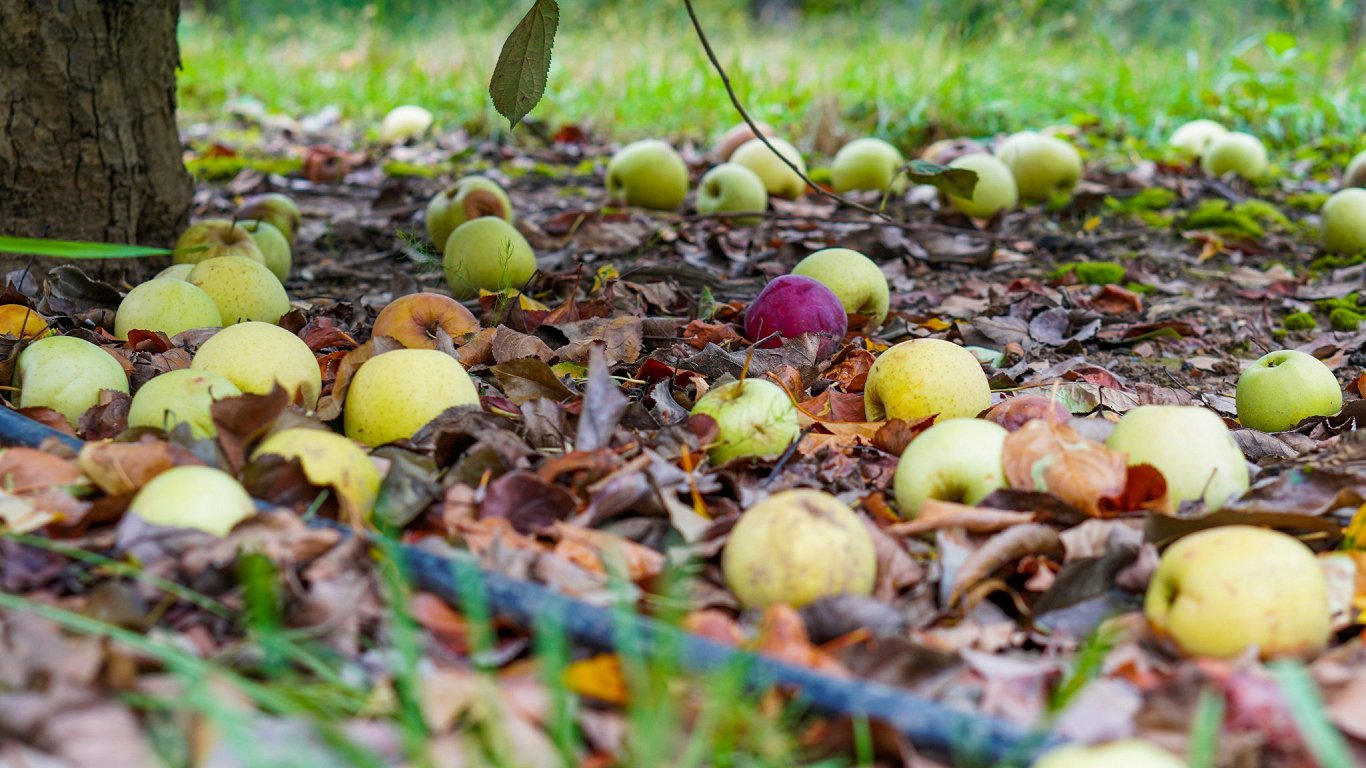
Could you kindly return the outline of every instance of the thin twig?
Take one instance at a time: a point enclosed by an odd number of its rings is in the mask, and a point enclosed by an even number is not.
[[[950,235],[959,235],[997,241],[1008,241],[1022,239],[1018,236],[981,230],[966,229],[930,222],[906,222],[893,219],[885,215],[881,215],[876,219],[792,213],[765,210],[758,211],[698,213],[694,214],[678,214],[672,217],[680,221],[689,222],[715,219],[719,220],[739,218],[760,218],[777,221],[815,221],[834,224],[863,224],[873,226],[887,226],[910,232],[921,231],[932,231]],[[1085,240],[1089,244],[1095,241]]]

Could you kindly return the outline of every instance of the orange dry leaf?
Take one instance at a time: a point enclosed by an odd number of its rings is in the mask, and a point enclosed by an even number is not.
[[[591,572],[603,573],[606,560],[614,560],[625,566],[627,579],[638,582],[653,578],[661,573],[665,563],[665,555],[653,549],[608,532],[557,522],[555,526],[555,533],[560,538],[553,553],[565,558]]]
[[[78,460],[81,469],[101,490],[110,495],[127,495],[138,490],[156,475],[175,466],[201,463],[191,452],[176,445],[148,437],[137,443],[88,443],[81,450]]]
[[[1125,454],[1108,449],[1101,443],[1083,438],[1069,426],[1036,418],[1006,437],[1002,458],[1006,476],[1011,487],[1050,493],[1085,514],[1098,517],[1103,514],[1105,500],[1123,496],[1128,474]]]
[[[569,664],[564,673],[564,683],[575,693],[614,705],[623,706],[629,702],[629,690],[623,675],[619,658],[614,654],[601,654]]]
[[[0,489],[13,494],[22,494],[39,491],[54,487],[69,486],[80,483],[83,479],[80,471],[73,463],[52,454],[29,448],[15,447],[0,452]]]
[[[750,648],[760,654],[796,665],[811,668],[833,676],[848,677],[848,672],[836,659],[811,643],[804,621],[796,610],[790,606],[779,604],[766,607],[761,620],[758,637],[750,644]]]
[[[928,498],[923,503],[914,520],[888,525],[886,531],[898,535],[916,535],[946,528],[961,528],[972,533],[992,533],[1017,525],[1032,522],[1035,517],[1032,513],[974,506]]]

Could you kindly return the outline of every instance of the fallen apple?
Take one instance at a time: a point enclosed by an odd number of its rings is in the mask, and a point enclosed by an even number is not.
[[[1322,244],[1331,253],[1354,256],[1366,251],[1366,189],[1352,187],[1340,190],[1329,197],[1320,210]]]
[[[201,221],[191,226],[178,239],[173,250],[173,262],[180,264],[197,264],[208,259],[229,256],[240,256],[265,264],[265,258],[256,241],[246,229],[227,219],[216,218]]]
[[[241,521],[255,514],[255,504],[238,481],[222,470],[205,466],[177,466],[156,475],[135,494],[127,510],[150,523],[161,526],[192,529],[218,536],[225,536]]]
[[[906,190],[907,178],[901,170],[907,161],[898,149],[882,139],[865,137],[847,143],[836,153],[831,165],[831,182],[836,192],[841,194],[857,190],[898,193]]]
[[[837,498],[819,490],[801,489],[779,492],[745,510],[731,531],[722,554],[722,570],[726,583],[745,608],[761,608],[778,603],[798,607],[821,598],[843,594],[868,595],[873,591],[877,568],[877,558],[872,538],[859,516]]]
[[[161,332],[170,338],[192,328],[216,328],[222,326],[221,311],[211,296],[196,285],[177,279],[156,278],[137,285],[124,296],[116,312],[114,333],[117,338],[127,340],[129,331],[138,330]]]
[[[606,187],[610,199],[633,206],[662,210],[673,210],[679,207],[687,195],[689,180],[688,169],[679,153],[667,143],[659,140],[645,140],[632,143],[618,150],[609,161],[606,174]]]
[[[434,119],[432,113],[423,107],[412,105],[404,105],[393,108],[383,119],[379,129],[379,141],[384,144],[397,144],[421,137],[430,129]]]
[[[447,409],[464,405],[478,406],[480,401],[474,383],[459,362],[444,352],[424,349],[399,349],[380,354],[363,363],[352,378],[344,403],[344,427],[347,437],[369,446],[376,446],[408,438]]]
[[[252,236],[263,256],[264,263],[282,284],[288,277],[292,267],[292,254],[288,239],[278,228],[267,222],[256,220],[245,220],[238,222],[238,226],[244,229]]]
[[[459,299],[477,298],[480,290],[496,292],[511,288],[521,288],[532,279],[537,269],[535,255],[526,239],[510,223],[500,218],[486,216],[467,221],[455,229],[446,241],[443,262],[445,278],[454,296]]]
[[[803,173],[807,170],[799,150],[781,138],[771,137],[767,140],[775,149],[770,148],[757,138],[743,144],[730,156],[730,161],[747,167],[762,180],[769,195],[783,198],[796,199],[806,192],[807,184],[796,171],[783,162],[784,157]]]
[[[193,270],[196,264],[174,264],[157,273],[154,279],[165,279],[188,280],[189,275]]]
[[[916,420],[935,415],[941,420],[959,417],[975,417],[990,406],[990,386],[979,362],[971,352],[951,342],[926,338],[901,342],[884,351],[869,370],[864,392],[866,413],[869,420],[897,419]]]
[[[208,294],[219,309],[222,325],[227,326],[246,321],[277,323],[290,309],[289,298],[283,286],[263,263],[239,256],[226,256],[207,260],[195,265],[186,282]]]
[[[251,321],[229,326],[219,331],[201,345],[192,360],[191,368],[220,374],[231,381],[244,393],[268,394],[277,383],[289,393],[292,400],[311,410],[316,406],[321,390],[321,371],[317,360],[307,344],[295,334],[269,323]]]
[[[1186,768],[1186,762],[1152,744],[1136,739],[1127,739],[1094,746],[1070,745],[1055,748],[1044,754],[1033,764],[1032,768]]]
[[[975,219],[990,219],[1002,211],[1013,209],[1018,206],[1019,196],[1014,175],[1008,166],[995,156],[984,154],[968,154],[955,159],[948,166],[972,171],[978,175],[971,199],[949,194],[949,202],[961,213]]]
[[[1237,383],[1236,396],[1237,415],[1242,426],[1267,432],[1278,432],[1290,429],[1307,417],[1335,415],[1342,407],[1342,391],[1332,370],[1320,360],[1312,355],[1296,350],[1277,350],[1264,355],[1242,372]]]
[[[816,279],[802,275],[783,275],[771,281],[746,308],[744,319],[745,336],[748,340],[759,343],[760,348],[776,348],[786,339],[791,339],[806,333],[817,334],[820,338],[817,356],[822,359],[832,356],[842,343],[847,329],[847,314],[839,298],[827,287]]]
[[[747,123],[741,122],[725,132],[718,141],[715,148],[715,152],[722,162],[729,161],[735,150],[742,145],[756,137],[756,133]],[[772,137],[775,132],[771,125],[761,122],[755,122],[764,137]]]
[[[1168,141],[1168,145],[1180,156],[1188,162],[1200,158],[1214,141],[1227,135],[1230,131],[1222,125],[1209,119],[1197,119],[1183,124],[1175,130]]]
[[[1261,141],[1250,134],[1239,132],[1232,132],[1211,141],[1201,159],[1202,167],[1213,176],[1221,176],[1231,173],[1248,180],[1255,181],[1266,175],[1269,166],[1267,152]]]
[[[213,437],[218,432],[211,415],[211,404],[220,399],[240,395],[241,391],[230,379],[209,370],[178,369],[162,373],[145,382],[133,396],[128,413],[128,426],[158,428],[169,432],[178,424],[185,423],[195,439]]]
[[[19,408],[44,407],[57,411],[74,427],[83,413],[98,403],[102,389],[128,394],[129,383],[123,367],[111,353],[92,343],[73,336],[49,336],[30,343],[19,355],[16,366],[16,379],[19,390],[17,404]]]
[[[1127,454],[1127,465],[1149,464],[1159,470],[1166,479],[1168,498],[1174,506],[1188,500],[1203,500],[1210,510],[1218,509],[1230,498],[1247,490],[1249,475],[1243,455],[1219,416],[1212,411],[1197,406],[1143,405],[1128,411],[1120,420],[1106,441],[1107,447]]]
[[[514,222],[514,212],[507,194],[497,182],[482,176],[467,176],[438,193],[430,201],[426,210],[426,229],[433,244],[443,251],[451,232],[467,221],[486,216],[500,217],[510,223]]]
[[[437,349],[437,330],[443,331],[453,340],[481,329],[479,322],[470,311],[450,297],[430,292],[420,292],[396,298],[380,311],[373,325],[372,335],[392,338],[407,348],[420,349]]]
[[[1050,202],[1057,198],[1069,196],[1082,176],[1083,170],[1081,157],[1073,146],[1060,138],[1031,131],[1025,131],[1010,136],[998,148],[996,155],[1011,171],[1015,179],[1019,197],[1023,201],[1031,203]]]
[[[724,163],[709,170],[699,181],[696,199],[696,211],[703,214],[764,212],[768,206],[768,194],[762,180],[749,168],[735,163]],[[760,216],[732,217],[734,223],[746,225],[757,223],[762,220]]]
[[[1255,647],[1263,658],[1306,655],[1324,648],[1332,631],[1326,576],[1313,551],[1293,537],[1271,530],[1241,524],[1206,529],[1183,537],[1164,552],[1150,582],[1144,601],[1144,610],[1153,631],[1184,654],[1194,656],[1233,657]]]
[[[286,195],[279,193],[266,193],[247,198],[237,212],[238,220],[261,220],[274,226],[286,236],[292,249],[295,245],[302,222],[302,214],[296,203]]]
[[[931,499],[974,505],[994,491],[1006,485],[1002,457],[1007,431],[998,424],[975,418],[950,418],[936,423],[913,439],[902,454],[894,478],[895,497],[902,517],[914,518],[926,500]]]
[[[337,496],[342,513],[352,522],[367,520],[373,510],[382,482],[381,474],[364,450],[351,440],[330,430],[309,428],[292,428],[275,432],[260,444],[251,455],[254,460],[266,455],[275,455],[299,461],[305,476],[311,485],[332,490]]]
[[[792,269],[792,274],[813,278],[829,288],[840,301],[846,313],[870,318],[873,326],[880,326],[885,319],[889,309],[890,289],[886,278],[877,264],[860,252],[845,248],[827,248],[806,256]]]
[[[716,420],[718,436],[707,450],[712,464],[720,465],[739,458],[773,458],[782,454],[800,434],[797,410],[790,396],[779,386],[764,379],[744,379],[727,383],[710,390],[698,399],[691,410],[692,415],[706,414]]]

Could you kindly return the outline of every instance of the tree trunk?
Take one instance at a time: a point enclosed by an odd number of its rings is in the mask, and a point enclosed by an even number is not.
[[[182,150],[175,122],[178,0],[0,0],[0,234],[150,245],[170,245],[187,222],[194,187],[182,163]]]

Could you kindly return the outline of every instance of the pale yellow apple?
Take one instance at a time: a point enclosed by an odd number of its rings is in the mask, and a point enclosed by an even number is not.
[[[128,415],[128,427],[153,427],[169,431],[182,422],[187,424],[193,437],[199,439],[214,436],[217,431],[211,416],[211,404],[217,400],[242,394],[241,390],[230,380],[220,374],[205,370],[179,369],[162,373],[144,383],[133,396]]]
[[[511,288],[520,289],[533,277],[537,269],[535,254],[524,236],[505,220],[496,217],[486,216],[467,221],[452,232],[445,244],[443,264],[447,284],[456,299],[476,298],[481,290],[496,292]]]
[[[255,504],[238,481],[222,470],[205,466],[178,466],[158,474],[138,491],[129,506],[129,512],[155,525],[199,530],[217,536],[225,536],[241,521],[255,514]]]
[[[305,428],[291,428],[274,433],[259,445],[253,453],[253,459],[266,455],[275,455],[299,461],[310,485],[330,488],[337,495],[342,512],[352,521],[367,519],[372,511],[382,483],[381,475],[367,454],[352,440],[328,430]]]
[[[779,138],[769,138],[768,142],[776,149],[777,154],[759,139],[755,138],[741,145],[730,157],[730,162],[748,167],[762,180],[769,195],[783,198],[794,199],[806,193],[807,183],[781,159],[786,158],[802,172],[806,173],[806,166],[800,153],[791,143]]]
[[[1129,739],[1096,746],[1071,745],[1056,748],[1043,755],[1034,763],[1032,768],[1186,768],[1187,764],[1182,760],[1152,744],[1136,739]]]
[[[289,298],[278,278],[261,262],[238,256],[226,256],[207,260],[197,264],[188,277],[187,282],[200,288],[211,297],[219,309],[222,325],[226,326],[246,321],[260,321],[274,324],[290,310]]]
[[[1227,135],[1230,131],[1222,125],[1209,119],[1197,119],[1183,124],[1174,131],[1168,143],[1184,160],[1191,161],[1201,156],[1214,141]]]
[[[1127,411],[1106,440],[1107,447],[1127,454],[1127,462],[1130,466],[1148,464],[1159,470],[1166,480],[1168,497],[1174,507],[1187,500],[1203,500],[1210,509],[1218,509],[1230,498],[1247,490],[1249,475],[1243,454],[1219,416],[1212,411],[1196,406],[1146,405]]]
[[[290,244],[286,236],[277,228],[268,222],[257,220],[238,221],[238,226],[244,229],[252,236],[263,256],[263,262],[282,284],[288,277],[292,267],[292,253]]]
[[[1060,138],[1031,131],[1024,131],[1008,137],[998,148],[996,155],[1011,171],[1015,179],[1019,197],[1022,201],[1034,203],[1047,202],[1059,197],[1070,195],[1083,173],[1083,165],[1080,155],[1072,145]]]
[[[173,279],[185,281],[194,268],[196,264],[186,263],[181,264],[174,264],[158,272],[154,279]]]
[[[873,326],[881,325],[888,313],[890,297],[889,285],[879,266],[865,255],[855,250],[844,248],[827,248],[813,253],[802,259],[792,270],[792,274],[805,275],[822,283],[834,293],[849,314],[855,314],[871,318]]]
[[[408,438],[447,409],[463,405],[479,406],[479,396],[474,383],[459,362],[441,351],[421,349],[400,349],[383,353],[365,362],[353,376],[344,403],[344,426],[347,436],[371,447]]]
[[[230,380],[244,393],[267,394],[277,382],[290,394],[292,399],[308,409],[315,408],[321,391],[321,372],[317,359],[306,343],[296,335],[269,323],[252,321],[230,326],[219,331],[200,346],[193,359],[191,369],[218,373]]]
[[[1352,187],[1340,190],[1328,198],[1320,211],[1322,243],[1325,249],[1332,253],[1354,256],[1366,251],[1366,189]]]
[[[81,415],[99,402],[100,392],[106,390],[129,393],[129,383],[123,367],[110,353],[85,340],[69,336],[50,336],[30,343],[19,355],[16,370],[16,379],[19,389],[18,408],[47,407],[59,412],[72,426],[76,425]]]
[[[1269,168],[1268,156],[1265,147],[1257,137],[1243,132],[1233,132],[1217,138],[1208,145],[1201,159],[1202,166],[1206,171],[1215,176],[1233,173],[1242,178],[1255,181],[1266,175]]]
[[[418,105],[402,105],[395,108],[385,115],[380,125],[378,137],[382,144],[398,144],[423,136],[432,126],[434,118],[430,111]]]
[[[1006,484],[1002,455],[1008,431],[996,423],[974,418],[951,418],[936,423],[913,439],[900,458],[894,480],[895,497],[902,516],[908,518],[915,517],[926,500],[933,499],[973,505]]]
[[[869,371],[864,393],[867,418],[871,421],[895,418],[913,420],[935,415],[941,420],[959,417],[973,417],[990,407],[990,386],[978,360],[971,352],[951,342],[938,339],[913,339],[893,346],[880,355]]]
[[[211,296],[199,287],[183,280],[164,278],[155,278],[134,287],[121,301],[115,316],[115,337],[126,340],[130,331],[139,330],[160,332],[172,337],[186,330],[197,328],[221,328],[221,312]]]

